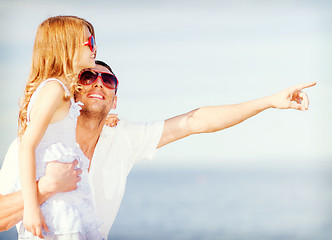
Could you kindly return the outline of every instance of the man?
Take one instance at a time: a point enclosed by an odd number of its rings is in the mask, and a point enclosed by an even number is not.
[[[146,124],[134,124],[122,119],[117,126],[112,128],[105,126],[107,115],[111,108],[116,108],[117,99],[116,90],[107,87],[109,75],[103,75],[102,73],[112,74],[112,70],[103,62],[97,61],[97,65],[93,70],[98,73],[98,77],[93,81],[85,82],[81,91],[76,94],[76,100],[83,103],[81,114],[78,119],[76,132],[77,142],[86,156],[91,159],[89,175],[95,206],[104,224],[101,230],[102,234],[106,238],[114,220],[124,194],[127,176],[134,165],[142,159],[152,158],[157,148],[193,134],[215,132],[235,125],[269,108],[307,110],[309,103],[307,95],[300,90],[316,85],[312,83],[299,85],[270,96],[255,100],[233,105],[198,108],[190,112],[163,121]],[[0,230],[6,230],[22,219],[23,202],[19,191],[8,195],[15,187],[10,185],[11,175],[16,171],[18,175],[17,150],[17,142],[14,142],[8,151],[0,176],[0,194],[4,194],[0,198]],[[41,203],[58,192],[70,191],[75,189],[75,185],[79,180],[80,170],[75,170],[76,162],[70,164],[52,163],[47,166],[46,175],[37,182],[37,188],[39,192],[38,198]],[[66,178],[66,183],[60,178]]]

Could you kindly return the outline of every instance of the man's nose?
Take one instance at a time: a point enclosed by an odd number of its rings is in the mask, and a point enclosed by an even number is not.
[[[93,84],[94,87],[103,87],[104,86],[103,83],[101,76],[98,76],[94,83]]]

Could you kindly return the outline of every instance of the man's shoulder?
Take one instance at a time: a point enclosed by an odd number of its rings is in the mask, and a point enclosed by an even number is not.
[[[120,119],[117,124],[116,126],[110,127],[106,125],[103,128],[101,134],[101,136],[106,135],[106,136],[110,134],[111,133],[122,131],[126,129],[130,123],[128,120],[124,119]]]
[[[101,135],[105,135],[107,136],[111,134],[129,134],[141,131],[149,130],[147,129],[151,128],[159,128],[163,126],[164,122],[164,121],[143,122],[133,122],[128,120],[124,118],[121,118],[118,123],[117,126],[111,127],[105,126],[102,131]]]
[[[117,139],[124,138],[129,134],[130,136],[130,132],[135,131],[135,127],[136,129],[140,128],[136,124],[131,122],[126,119],[120,119],[117,125],[113,127],[110,127],[106,125],[104,126],[100,135],[101,137],[101,139],[110,139],[110,138],[114,139],[114,137]]]
[[[121,118],[118,122],[116,126],[112,127],[105,125],[102,131],[101,135],[106,134],[106,135],[112,132],[130,131],[131,130],[136,128],[136,129],[145,124],[146,123],[140,123],[128,121],[127,119]]]

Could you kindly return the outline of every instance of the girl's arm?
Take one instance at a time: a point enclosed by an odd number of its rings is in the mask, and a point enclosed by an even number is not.
[[[22,220],[23,216],[24,205],[23,204],[23,199],[21,191],[16,192],[5,195],[0,195],[0,204],[1,208],[0,217],[0,232],[2,231],[6,231],[8,230],[20,221]],[[40,193],[37,189],[38,195],[38,200],[39,204],[41,204],[47,200],[52,194],[50,192]]]
[[[207,133],[219,131],[235,125],[269,108],[290,109],[307,110],[309,103],[307,95],[303,92],[301,90],[315,85],[314,81],[313,83],[303,84],[292,87],[273,95],[255,100],[244,102],[239,104],[219,106],[203,107],[184,114],[169,119],[165,121],[163,133],[159,143],[158,148],[177,140],[193,134],[202,133]]]
[[[69,102],[64,101],[64,89],[58,82],[53,81],[46,84],[42,89],[35,101],[30,116],[30,122],[23,136],[22,136],[19,150],[20,174],[22,190],[22,194],[24,202],[24,206],[23,223],[27,230],[31,232],[34,236],[42,237],[42,228],[48,230],[43,216],[40,209],[37,196],[36,179],[36,171],[35,150],[40,142],[49,124],[61,115],[63,115],[64,110],[69,109]]]
[[[80,180],[81,169],[75,169],[78,163],[76,159],[73,163],[69,163],[51,162],[47,164],[46,171],[45,175],[37,182],[37,196],[39,204],[41,204],[57,193],[62,192],[66,192],[75,190],[77,188],[77,184]],[[22,220],[23,216],[23,199],[21,191],[20,191],[5,195],[0,195],[0,231],[6,231]]]

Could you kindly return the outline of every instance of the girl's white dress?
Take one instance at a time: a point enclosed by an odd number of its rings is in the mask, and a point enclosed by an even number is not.
[[[76,190],[69,192],[56,194],[41,205],[41,209],[44,215],[46,223],[51,233],[43,232],[45,239],[74,240],[78,239],[95,240],[103,239],[97,228],[101,227],[101,223],[96,213],[93,202],[88,180],[88,173],[89,161],[83,153],[76,142],[76,129],[77,117],[79,116],[81,107],[79,106],[80,102],[76,102],[71,98],[71,106],[67,115],[63,120],[50,124],[49,125],[42,139],[35,152],[36,164],[36,180],[40,179],[45,174],[46,164],[53,161],[71,162],[77,159],[79,163],[78,167],[82,169],[81,180]],[[62,85],[66,93],[70,92],[60,80],[51,78],[41,83],[32,96],[28,108],[28,123],[29,121],[29,115],[35,100],[40,91],[47,82],[52,81],[57,81]],[[39,239],[26,230],[21,222],[18,228],[19,234],[19,239]]]

